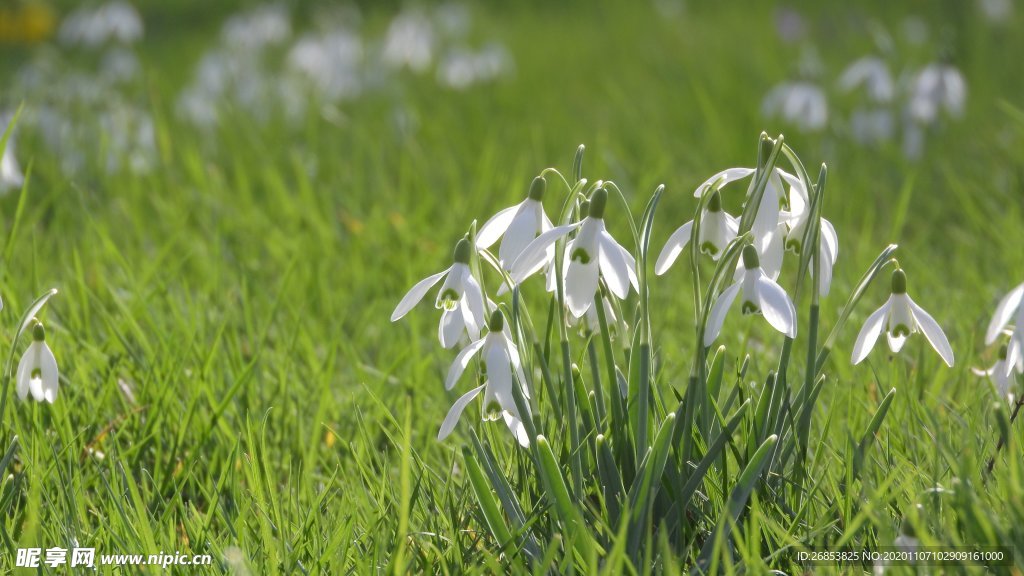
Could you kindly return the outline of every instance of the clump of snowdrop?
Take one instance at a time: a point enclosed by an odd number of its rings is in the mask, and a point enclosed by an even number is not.
[[[781,477],[804,483],[813,439],[807,416],[818,410],[821,388],[831,385],[823,373],[836,338],[869,285],[893,260],[894,244],[885,248],[855,287],[828,337],[819,341],[821,299],[829,296],[840,242],[835,228],[821,215],[827,172],[823,165],[815,181],[785,141],[761,136],[756,167],[721,170],[696,188],[696,214],[672,233],[654,263],[650,242],[664,185],[657,189],[637,222],[628,208],[628,198],[614,182],[582,177],[583,146],[576,152],[571,181],[551,167],[534,180],[526,199],[500,210],[478,229],[475,220],[455,250],[454,265],[417,283],[401,300],[390,317],[398,321],[444,279],[434,304],[443,311],[438,334],[444,348],[459,348],[443,382],[450,391],[468,372],[475,377],[473,387],[456,399],[438,429],[439,441],[452,437],[464,411],[482,394],[482,435],[472,428],[472,447],[462,450],[472,486],[496,547],[513,539],[505,522],[515,522],[528,560],[536,557],[525,548],[552,539],[545,526],[573,526],[575,558],[601,558],[606,535],[626,529],[630,560],[637,566],[653,534],[664,542],[689,542],[694,536],[681,534],[677,517],[712,466],[717,467],[714,486],[723,493],[750,494],[756,482],[778,488]],[[906,275],[896,264],[889,301],[869,317],[854,346],[852,362],[862,362],[884,329],[893,350],[899,352],[908,336],[921,331],[947,364],[953,365],[953,350],[936,322],[907,296]],[[724,329],[727,315],[737,304],[744,316],[762,316],[781,344],[778,361],[766,376],[768,385],[750,390],[747,372],[757,363],[742,361],[735,384],[722,377],[732,359],[773,354],[773,346],[730,350],[742,338]],[[693,290],[678,301],[694,304],[694,328],[660,324],[669,316],[651,305],[652,280],[682,258],[689,260]],[[692,364],[683,370],[655,364],[655,327],[694,335]],[[503,419],[514,443],[529,453],[527,459],[490,445],[510,438],[494,438],[486,422]],[[708,503],[698,523],[709,526],[729,526],[737,509]],[[739,476],[717,465],[730,443],[745,468]],[[548,178],[565,192],[559,211],[547,214]],[[606,219],[631,230],[624,246],[607,231]],[[749,177],[745,197],[732,199],[724,187]],[[533,290],[526,280],[543,270],[548,275],[547,290]],[[880,424],[896,390],[885,397],[873,422]],[[809,302],[805,327],[796,303]],[[790,364],[807,357],[802,377]],[[660,490],[684,480],[688,490]],[[851,473],[858,476],[865,460],[861,456]],[[807,355],[793,353],[796,345],[807,345]],[[533,514],[557,518],[526,522]],[[608,204],[613,193],[625,209]],[[726,208],[743,202],[735,217]],[[1020,297],[1001,308],[1019,308]],[[754,394],[737,409],[734,400]],[[709,543],[718,538],[710,532],[701,537]],[[777,166],[785,157],[792,172]],[[497,287],[492,302],[485,287]]]
[[[284,5],[270,4],[256,7],[248,11],[231,16],[225,23],[221,31],[221,36],[225,45],[242,50],[261,50],[267,47],[281,44],[290,38],[292,31],[290,15]]]
[[[771,89],[765,96],[762,103],[762,109],[764,114],[769,117],[778,117],[804,132],[817,132],[823,130],[826,126],[828,118],[828,108],[827,99],[823,90],[819,85],[807,80],[780,83]]]
[[[954,365],[954,353],[944,332],[934,318],[912,300],[908,294],[906,275],[903,270],[897,269],[892,273],[891,294],[887,302],[869,316],[859,334],[853,349],[852,362],[857,365],[867,357],[881,333],[885,332],[890,350],[894,353],[899,353],[909,336],[920,332],[949,367]]]
[[[56,360],[45,340],[45,329],[41,323],[36,323],[32,329],[32,342],[23,355],[18,365],[16,379],[16,388],[19,399],[24,400],[30,393],[33,399],[40,402],[45,401],[51,404],[55,402],[58,394],[59,372]]]
[[[123,0],[115,0],[94,8],[82,7],[73,12],[62,22],[58,35],[61,42],[70,45],[77,45],[93,48],[112,42],[131,44],[142,38],[144,30],[142,17],[133,5]]]

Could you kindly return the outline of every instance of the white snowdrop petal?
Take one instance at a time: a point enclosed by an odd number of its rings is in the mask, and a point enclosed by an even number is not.
[[[54,403],[58,394],[59,378],[59,372],[55,357],[48,345],[44,342],[40,342],[41,347],[40,354],[40,365],[42,385],[42,394],[46,401],[50,403]]]
[[[600,271],[613,294],[620,299],[625,299],[629,292],[630,282],[628,274],[628,266],[618,245],[606,231],[601,231],[598,238],[599,242],[599,253]]]
[[[443,310],[439,321],[438,336],[440,342],[443,348],[448,349],[453,348],[458,342],[459,337],[465,329],[466,325],[462,306],[457,306],[450,310]]]
[[[834,227],[831,222],[826,219],[822,218],[821,223],[820,233],[822,244],[828,247],[830,260],[834,264],[837,259],[839,252],[838,237]]]
[[[19,362],[16,375],[16,389],[18,398],[24,400],[27,396],[29,392],[29,382],[31,374],[31,369],[32,365],[30,352],[35,343],[34,341],[22,356]]]
[[[476,326],[483,326],[486,322],[486,312],[484,306],[484,298],[482,290],[479,284],[471,274],[467,274],[464,283],[464,293],[463,300],[468,306],[468,310],[472,317],[467,317],[467,321]]]
[[[530,440],[527,432],[520,418],[504,410],[503,415],[504,421],[518,442],[522,447],[527,448],[530,446]]]
[[[523,203],[506,231],[499,248],[499,259],[506,270],[510,268],[515,259],[520,255],[539,233],[540,224],[537,217],[537,212],[530,203],[532,201],[528,200]]]
[[[487,369],[487,376],[496,396],[500,397],[504,395],[511,399],[511,388],[514,384],[510,361],[506,348],[498,343],[500,336],[496,335],[488,335],[488,339],[491,343],[486,346],[483,351]]]
[[[986,344],[990,345],[996,340],[1003,329],[1020,306],[1024,295],[1024,282],[1013,289],[1001,299],[989,324],[986,333]]]
[[[702,196],[706,189],[720,179],[719,188],[723,187],[729,183],[749,176],[754,173],[754,169],[748,168],[730,168],[721,171],[710,177],[695,190],[694,197],[699,198]]]
[[[869,316],[858,335],[854,345],[851,360],[852,364],[856,365],[865,359],[873,348],[885,326],[890,304],[888,300],[887,302]]]
[[[941,328],[934,318],[918,305],[911,299],[909,303],[916,323],[921,332],[947,365],[947,366],[952,367],[954,363],[954,353],[948,340]]]
[[[479,228],[476,235],[476,244],[478,248],[488,248],[494,244],[508,229],[520,208],[521,204],[517,204],[501,210],[494,215]]]
[[[449,369],[445,382],[445,388],[451,390],[461,377],[472,358],[482,347],[485,341],[484,339],[480,339],[473,342],[463,349],[456,357]]]
[[[776,283],[765,275],[761,275],[757,278],[755,287],[757,304],[766,320],[772,327],[790,338],[795,338],[797,329],[795,307],[786,292]],[[746,295],[751,298],[755,295]]]
[[[485,384],[471,390],[456,400],[443,421],[438,432],[437,439],[441,441],[448,437],[454,429],[458,422],[464,410],[472,400],[476,398],[485,387]]]
[[[680,227],[669,237],[658,258],[655,265],[655,275],[663,275],[672,265],[690,240],[693,221],[689,221]]]
[[[549,249],[559,239],[579,227],[580,222],[568,225],[555,227],[543,233],[531,242],[515,260],[510,269],[510,274],[514,282],[519,283],[544,268],[548,258],[553,253]]]
[[[894,353],[899,353],[905,344],[907,337],[902,335],[900,336],[894,336],[890,333],[886,332],[887,339],[890,350]]]
[[[415,284],[403,298],[396,307],[391,316],[391,321],[394,322],[401,318],[420,302],[427,292],[452,269],[448,269],[428,277]]]
[[[722,327],[728,311],[739,292],[741,286],[741,282],[737,282],[727,288],[721,293],[710,311],[704,335],[704,346],[708,347],[717,339]]]
[[[598,278],[599,268],[598,259],[591,257],[590,261],[585,264],[578,260],[567,262],[565,278],[565,292],[566,304],[574,317],[579,318],[584,314],[594,300],[594,296],[598,288]]]

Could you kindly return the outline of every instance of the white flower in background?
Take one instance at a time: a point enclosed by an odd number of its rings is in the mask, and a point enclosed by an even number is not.
[[[498,254],[498,258],[504,269],[509,270],[516,259],[537,236],[551,229],[553,225],[546,214],[542,203],[546,187],[546,180],[539,176],[533,180],[527,198],[520,203],[501,210],[481,226],[476,236],[477,248],[488,248],[501,238]],[[545,254],[545,264],[551,264],[554,260],[554,245]]]
[[[912,91],[909,106],[909,112],[914,119],[925,124],[931,123],[937,119],[939,112],[943,109],[952,116],[959,117],[963,113],[966,97],[966,85],[962,74],[952,65],[944,63],[938,63],[927,66],[919,72],[913,81]]]
[[[19,165],[15,156],[15,139],[12,131],[8,139],[6,146],[0,159],[0,195],[14,189],[20,189],[24,182],[24,177]],[[3,126],[3,130],[0,130],[0,136],[9,129],[12,118],[9,116],[0,120],[0,122]]]
[[[762,103],[763,114],[770,117],[779,117],[795,126],[800,130],[806,132],[814,132],[822,130],[826,126],[828,112],[826,99],[824,91],[816,84],[806,81],[796,81],[798,82],[782,83],[771,89],[765,97]]]
[[[994,365],[988,369],[972,368],[972,372],[979,376],[988,377],[993,384],[999,397],[1004,398],[1009,402],[1013,403],[1013,396],[1011,392],[1011,387],[1015,381],[1015,374],[1024,374],[1024,358],[1018,354],[1015,362],[1008,359],[1008,346],[1004,345],[1000,349],[998,358]]]
[[[578,319],[591,307],[598,287],[599,276],[604,278],[611,293],[621,300],[627,297],[631,285],[638,290],[635,258],[605,230],[604,216],[608,192],[603,188],[598,188],[592,195],[586,217],[581,222],[553,228],[537,237],[520,255],[513,263],[510,274],[514,282],[518,284],[544,267],[550,249],[558,239],[578,229],[578,234],[567,243],[564,267],[565,299],[571,314]]]
[[[721,293],[712,308],[708,318],[704,336],[704,347],[710,346],[718,337],[729,309],[741,291],[743,295],[741,309],[743,315],[761,314],[772,327],[790,338],[795,338],[797,329],[795,307],[787,293],[761,269],[756,247],[747,244],[742,251],[743,276],[740,280],[727,288]]]
[[[234,15],[226,21],[221,31],[222,41],[228,46],[244,50],[259,50],[265,47],[280,44],[287,40],[291,35],[291,21],[287,10],[283,5],[274,4],[260,6],[245,12]]]
[[[443,309],[438,332],[440,342],[444,348],[453,348],[463,333],[467,334],[470,340],[478,340],[480,333],[480,329],[485,319],[484,298],[480,285],[473,276],[469,265],[473,247],[467,239],[461,239],[455,248],[453,265],[448,269],[428,277],[414,285],[398,304],[391,316],[392,323],[403,317],[420,302],[428,291],[444,277],[445,281],[438,293],[435,303],[436,308]]]
[[[582,319],[572,317],[571,315],[566,318],[568,326],[573,326],[580,325],[582,335],[592,335],[601,334],[601,329],[600,318],[596,306],[591,306],[587,310]],[[618,318],[610,298],[601,298],[604,308],[606,321],[611,335],[623,335],[627,334],[628,326],[624,319]]]
[[[290,50],[287,57],[287,67],[316,89],[320,97],[330,101],[342,100],[359,94],[364,86],[360,71],[364,56],[363,43],[359,36],[342,29],[326,33],[303,36]]]
[[[873,101],[879,103],[886,103],[891,101],[895,94],[895,85],[887,65],[882,59],[868,56],[857,60],[848,67],[842,74],[838,82],[840,87],[844,91],[849,92],[862,86],[866,89],[869,98]]]
[[[494,80],[505,74],[511,67],[511,59],[508,53],[501,45],[491,44],[478,51],[473,51],[462,49],[454,50],[447,54],[439,64],[437,72],[438,79],[442,84],[457,90],[465,89],[475,84]]]
[[[385,63],[397,68],[406,67],[417,73],[424,73],[433,62],[435,49],[437,41],[434,27],[429,18],[422,12],[418,10],[406,10],[395,17],[389,26],[384,43],[382,58]]]
[[[978,4],[981,11],[985,18],[994,24],[1006,25],[1013,17],[1013,0],[978,0]]]
[[[789,210],[780,212],[780,220],[785,226],[785,249],[800,254],[803,238],[810,220],[810,198],[805,186],[797,177],[783,172],[783,177],[789,185]],[[838,237],[834,227],[827,219],[821,217],[819,237],[819,262],[821,269],[821,275],[813,268],[813,259],[811,273],[818,277],[818,289],[820,295],[825,296],[829,293],[832,277],[832,270],[838,256]],[[762,261],[766,256],[762,255]]]
[[[116,0],[92,9],[80,7],[63,20],[57,36],[65,44],[95,47],[111,41],[126,43],[134,43],[143,36],[143,21],[138,11],[128,2]]]
[[[1007,361],[1003,366],[1006,376],[1024,357],[1024,304],[1024,282],[1014,288],[1001,299],[987,328],[985,342],[987,346],[993,344],[1013,318],[1015,326],[1011,332],[1010,341],[1008,345]]]
[[[889,346],[893,353],[898,353],[910,335],[921,332],[948,366],[952,367],[954,363],[954,354],[947,338],[938,323],[909,297],[906,286],[906,275],[900,268],[892,273],[892,286],[890,298],[877,310],[869,316],[858,336],[852,352],[852,363],[857,364],[866,358],[884,329],[886,333]]]
[[[858,107],[851,113],[850,122],[851,137],[858,143],[865,144],[888,141],[893,138],[895,131],[894,113],[890,110],[885,108],[874,108]]]
[[[726,246],[737,236],[739,223],[737,219],[723,211],[719,190],[713,190],[704,210],[701,215],[698,243],[700,252],[710,256],[715,261],[719,260]],[[693,223],[692,219],[680,227],[670,236],[658,258],[655,267],[655,273],[660,276],[669,269],[681,253],[690,240]]]
[[[19,363],[16,376],[16,391],[19,399],[24,400],[30,392],[35,401],[54,403],[58,395],[59,373],[55,357],[45,341],[45,331],[41,323],[36,323],[32,331],[33,341],[26,350]]]
[[[438,440],[444,440],[453,430],[466,406],[482,392],[484,392],[483,421],[491,421],[502,418],[521,446],[526,447],[530,446],[530,439],[523,424],[513,393],[513,386],[519,385],[525,399],[530,397],[518,351],[504,325],[504,319],[500,310],[494,310],[488,323],[488,334],[483,338],[475,341],[462,350],[455,359],[446,378],[446,389],[452,389],[464,372],[472,358],[479,352],[483,358],[482,369],[487,379],[484,383],[457,399],[442,423],[438,433]]]

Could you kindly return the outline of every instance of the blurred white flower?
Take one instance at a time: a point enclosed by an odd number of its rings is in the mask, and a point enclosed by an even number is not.
[[[987,369],[971,368],[972,372],[979,376],[988,377],[994,386],[998,396],[1012,403],[1014,397],[1011,391],[1011,387],[1015,381],[1015,374],[1024,374],[1024,357],[1017,355],[1016,362],[1008,358],[1008,346],[1003,345],[1000,349],[998,358],[993,366]]]
[[[0,159],[0,195],[14,189],[20,189],[24,182],[24,177],[15,155],[15,140],[13,132],[8,138],[6,146]],[[11,114],[4,117],[0,117],[0,125],[4,126],[0,132],[0,136],[9,129],[12,118]]]
[[[858,107],[851,113],[850,122],[850,135],[857,143],[866,144],[888,141],[895,135],[895,123],[892,111],[886,108],[870,107]]]
[[[632,285],[636,290],[638,285],[635,260],[605,229],[604,215],[608,192],[603,188],[598,188],[591,197],[587,216],[581,222],[553,228],[537,237],[520,255],[513,264],[510,275],[517,284],[542,269],[550,248],[560,238],[579,228],[578,235],[567,243],[564,276],[566,304],[573,316],[580,318],[591,306],[598,288],[599,276],[603,277],[611,293],[621,300],[626,298]]]
[[[919,72],[913,81],[912,90],[909,106],[910,115],[916,120],[926,124],[936,121],[940,110],[944,110],[952,116],[959,117],[963,113],[966,97],[966,84],[960,72],[950,64],[936,63],[927,66]]]
[[[985,18],[994,24],[1007,24],[1008,20],[1012,18],[1013,14],[1013,4],[1012,0],[978,0],[977,4]]]
[[[429,68],[433,61],[437,40],[433,24],[427,16],[422,11],[414,9],[408,9],[397,15],[390,24],[384,41],[382,57],[384,62],[389,65],[398,68],[407,67],[416,73],[423,73]]]
[[[134,43],[143,36],[143,22],[141,16],[134,6],[122,0],[115,0],[93,9],[83,7],[76,10],[66,17],[62,23],[57,36],[65,44],[96,47],[111,41],[126,43]]]
[[[698,243],[700,252],[710,256],[716,262],[721,256],[722,252],[731,241],[736,238],[739,224],[736,218],[724,212],[719,191],[714,189],[701,216]],[[692,219],[680,227],[670,236],[658,258],[655,267],[655,273],[660,276],[669,269],[681,253],[690,240],[693,223]]]
[[[546,187],[545,178],[537,176],[533,181],[527,198],[520,203],[502,210],[497,213],[481,226],[477,234],[476,243],[479,248],[488,248],[501,238],[498,254],[498,258],[505,270],[510,270],[514,261],[536,237],[552,228],[552,223],[544,211],[542,202]],[[554,260],[554,246],[546,251],[542,265],[550,266]]]
[[[288,67],[316,89],[320,97],[328,101],[336,101],[357,95],[362,90],[362,81],[360,77],[360,69],[363,59],[363,46],[360,37],[353,33],[343,29],[336,29],[325,33],[303,36],[290,50],[287,57]]]
[[[36,323],[32,331],[33,341],[26,350],[19,363],[16,376],[16,391],[19,399],[24,400],[30,392],[35,401],[54,403],[58,395],[59,373],[55,357],[45,341],[45,331],[41,323]]]
[[[503,47],[495,44],[491,44],[476,52],[465,50],[457,50],[450,53],[440,62],[437,73],[439,81],[443,84],[451,88],[460,90],[481,82],[491,81],[505,74],[510,67],[511,58]]]
[[[141,66],[136,54],[129,49],[119,47],[115,47],[107,51],[104,55],[100,65],[100,75],[107,81],[114,84],[133,81],[138,75]]]
[[[718,297],[709,314],[704,336],[704,347],[710,346],[717,338],[721,331],[726,316],[737,296],[742,292],[741,310],[743,315],[761,314],[772,327],[790,338],[795,338],[797,329],[795,307],[785,290],[769,277],[761,267],[756,248],[748,244],[742,251],[742,278],[724,290]]]
[[[873,57],[863,57],[850,65],[842,74],[839,80],[839,85],[842,90],[849,92],[861,86],[865,88],[870,99],[879,103],[885,103],[891,101],[895,94],[895,86],[887,64],[881,58]]]
[[[288,39],[291,34],[291,23],[289,14],[285,6],[278,4],[271,4],[257,7],[248,11],[230,17],[225,23],[222,29],[221,34],[224,43],[231,47],[246,50],[259,50],[269,46],[280,44]]]
[[[514,397],[513,386],[519,385],[526,399],[530,396],[519,354],[516,347],[504,325],[504,319],[500,310],[495,310],[488,322],[488,332],[486,336],[470,344],[458,354],[448,372],[445,385],[448,390],[452,389],[464,372],[472,358],[479,352],[483,357],[482,369],[487,379],[483,384],[457,399],[439,428],[438,440],[444,440],[453,430],[466,406],[482,392],[484,392],[483,421],[491,421],[502,418],[521,446],[526,447],[530,446],[530,439],[523,424]]]
[[[807,81],[799,81],[779,84],[769,91],[762,102],[763,113],[770,117],[779,117],[795,126],[800,130],[806,132],[814,132],[822,130],[826,125],[828,113],[825,92],[817,85]]]
[[[1009,324],[1010,320],[1014,319],[1014,326],[1010,333],[1010,341],[1007,346],[1007,358],[1003,366],[1005,375],[1009,375],[1012,369],[1024,360],[1024,304],[1024,282],[1014,288],[1000,300],[986,331],[986,344],[991,345]]]
[[[485,319],[484,298],[480,285],[473,276],[469,264],[473,249],[468,240],[462,238],[456,246],[452,266],[415,284],[403,298],[392,313],[390,321],[395,322],[404,316],[419,303],[428,291],[444,277],[445,281],[438,293],[435,303],[435,307],[443,310],[439,325],[438,336],[443,348],[453,348],[464,333],[472,340],[478,340],[481,327]]]
[[[858,336],[852,352],[852,363],[857,364],[864,360],[874,346],[882,331],[886,332],[889,347],[893,353],[898,353],[910,335],[921,332],[947,365],[952,367],[954,363],[954,353],[947,338],[938,323],[908,296],[906,286],[906,274],[900,269],[893,271],[891,297],[877,310],[869,316]]]

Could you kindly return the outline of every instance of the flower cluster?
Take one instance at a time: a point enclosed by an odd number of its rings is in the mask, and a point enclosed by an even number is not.
[[[449,371],[445,388],[452,389],[475,357],[480,356],[478,385],[457,399],[437,434],[441,440],[452,432],[465,408],[480,394],[484,394],[483,420],[503,419],[521,446],[531,445],[526,421],[537,407],[530,392],[529,371],[519,350],[527,338],[520,325],[530,323],[517,289],[536,274],[543,273],[556,317],[561,318],[563,346],[568,347],[563,327],[583,321],[584,335],[603,336],[601,327],[624,326],[623,304],[636,292],[644,308],[646,252],[633,227],[641,262],[610,233],[605,220],[611,211],[609,191],[619,191],[612,182],[589,183],[580,177],[574,186],[552,169],[571,191],[554,223],[548,216],[543,205],[548,183],[543,175],[534,179],[525,200],[501,210],[457,242],[451,266],[416,283],[397,305],[390,318],[394,322],[405,316],[443,279],[434,301],[441,312],[437,336],[443,348],[462,347]],[[820,215],[821,183],[814,187],[793,155],[791,159],[798,175],[778,167],[730,168],[712,175],[694,190],[699,203],[697,216],[673,231],[653,266],[656,275],[664,275],[689,247],[695,264],[698,255],[708,256],[716,267],[716,278],[732,278],[732,283],[715,282],[703,314],[698,316],[702,352],[719,339],[729,310],[738,302],[742,315],[758,315],[790,342],[797,337],[798,316],[793,297],[779,283],[786,253],[798,260],[800,274],[808,273],[813,280],[813,302],[829,294],[839,250],[839,238],[833,225]],[[953,366],[953,350],[938,323],[906,294],[906,273],[898,267],[892,274],[891,295],[884,305],[869,316],[853,348],[852,361],[856,364],[865,359],[884,329],[892,352],[899,352],[908,336],[920,331],[946,364]],[[726,186],[749,178],[741,215],[735,217],[726,211]],[[514,293],[512,304],[497,304],[486,295],[482,262],[488,263],[501,278],[495,297]],[[643,308],[636,321],[642,338],[650,330]],[[574,369],[566,358],[565,383]],[[511,324],[520,328],[510,329],[507,314],[517,313]]]

